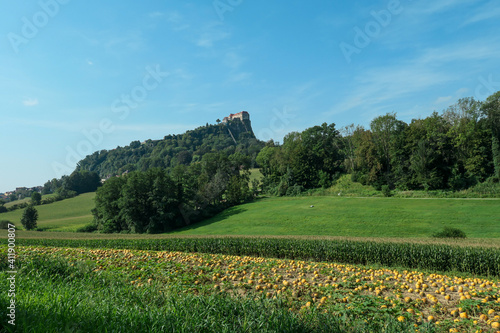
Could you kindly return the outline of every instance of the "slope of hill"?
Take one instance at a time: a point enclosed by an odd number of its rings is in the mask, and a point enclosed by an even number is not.
[[[249,157],[253,165],[257,155],[264,144],[255,137],[249,120],[234,119],[225,123],[203,126],[179,135],[166,135],[163,140],[148,140],[144,142],[135,141],[124,147],[118,147],[113,150],[104,150],[96,152],[80,161],[76,170],[96,171],[102,177],[120,174],[127,171],[139,170],[144,171],[154,167],[167,168],[174,167],[178,165],[186,165],[201,160],[204,154],[214,151],[225,152],[229,155],[237,152]]]
[[[46,205],[36,206],[39,216],[37,226],[45,230],[64,231],[73,231],[90,223],[93,219],[91,211],[95,206],[94,200],[95,192],[82,194],[76,197]],[[15,224],[19,228],[23,227],[20,222],[24,209],[20,209],[14,211],[0,214],[0,220],[7,220]]]
[[[293,198],[268,198],[231,208],[208,220],[174,232],[181,235],[304,235],[360,237],[400,237],[404,238],[429,237],[433,234],[440,231],[446,226],[458,228],[464,231],[469,238],[500,238],[498,219],[500,212],[499,201],[494,199],[427,199],[316,197],[295,197]]]
[[[176,235],[259,235],[280,236],[284,235],[303,236],[379,237],[418,238],[428,238],[434,233],[442,230],[445,225],[461,229],[471,238],[500,238],[500,231],[497,218],[500,214],[499,200],[490,199],[427,199],[308,197],[278,198],[273,197],[263,199],[250,203],[233,207],[208,220],[163,236]],[[91,210],[94,206],[95,193],[86,193],[73,198],[47,205],[37,206],[39,213],[38,227],[48,230],[39,234],[50,238],[50,231],[74,231],[92,221]],[[0,220],[9,220],[21,228],[20,220],[23,209],[12,212],[0,214]],[[91,234],[75,234],[74,237],[87,237]],[[145,235],[134,235],[139,238]]]

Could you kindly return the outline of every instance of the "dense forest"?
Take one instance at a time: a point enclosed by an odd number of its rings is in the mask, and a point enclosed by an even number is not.
[[[271,141],[261,150],[256,160],[264,175],[263,185],[266,192],[278,195],[293,195],[308,189],[320,187],[328,187],[343,173],[350,173],[353,180],[380,189],[384,186],[391,189],[410,190],[461,190],[485,181],[498,182],[500,175],[500,91],[481,102],[468,98],[461,99],[440,114],[436,112],[424,119],[414,119],[408,124],[398,119],[396,114],[386,114],[372,120],[369,129],[353,125],[339,129],[335,128],[335,124],[324,124],[312,127],[300,132],[289,133],[284,139],[283,145],[276,145]]]
[[[135,141],[127,146],[108,151],[102,150],[88,156],[79,162],[76,171],[84,170],[97,173],[103,178],[108,178],[115,175],[120,175],[125,172],[138,171],[144,171],[154,168],[173,168],[179,165],[187,165],[201,161],[204,155],[211,152],[222,152],[228,156],[235,153],[239,153],[250,157],[252,166],[254,166],[256,157],[264,143],[256,139],[249,120],[234,119],[226,124],[206,125],[179,135],[166,135],[163,140],[148,140],[144,142]]]
[[[227,208],[253,199],[257,193],[257,187],[255,183],[251,190],[249,183],[249,174],[250,159],[240,153],[236,153],[229,156],[222,152],[211,152],[204,155],[199,163],[193,163],[189,166],[183,165],[178,165],[169,171],[161,168],[153,168],[144,172],[134,171],[123,176],[110,178],[104,185],[97,190],[96,207],[93,211],[95,224],[88,231],[97,229],[103,232],[117,232],[152,233],[163,232],[194,223],[210,217]]]

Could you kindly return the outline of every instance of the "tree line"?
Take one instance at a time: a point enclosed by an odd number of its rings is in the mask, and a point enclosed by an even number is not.
[[[204,155],[200,162],[189,165],[179,165],[172,169],[154,168],[144,171],[135,171],[119,177],[114,177],[108,180],[97,191],[96,200],[96,206],[93,211],[94,219],[94,228],[106,233],[121,232],[144,233],[157,233],[169,231],[179,227],[189,225],[210,217],[229,207],[253,199],[256,193],[249,188],[249,176],[250,158],[239,153],[228,155],[223,152],[212,152]]]
[[[302,132],[293,132],[286,135],[282,145],[277,145],[270,140],[255,158],[264,176],[263,187],[266,192],[277,195],[294,195],[306,190],[321,187],[328,187],[342,174],[349,173],[354,181],[367,185],[372,185],[379,190],[383,187],[404,190],[463,190],[485,181],[498,182],[500,177],[500,91],[482,102],[469,98],[461,99],[440,114],[436,112],[424,119],[414,119],[409,123],[399,120],[394,112],[380,116],[372,120],[369,128],[352,125],[337,129],[334,124],[324,124],[306,129]]]

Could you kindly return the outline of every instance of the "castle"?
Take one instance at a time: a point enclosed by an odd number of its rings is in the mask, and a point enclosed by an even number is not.
[[[243,111],[235,114],[231,114],[227,117],[224,117],[222,121],[223,123],[227,123],[229,121],[236,119],[240,119],[241,121],[245,120],[249,120],[249,114],[247,111]]]

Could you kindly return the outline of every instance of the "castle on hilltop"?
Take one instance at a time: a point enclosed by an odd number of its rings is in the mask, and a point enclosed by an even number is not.
[[[224,117],[222,121],[222,123],[226,123],[229,121],[236,119],[240,119],[241,121],[250,119],[249,113],[247,111],[243,111],[235,114],[230,114],[228,117]]]

